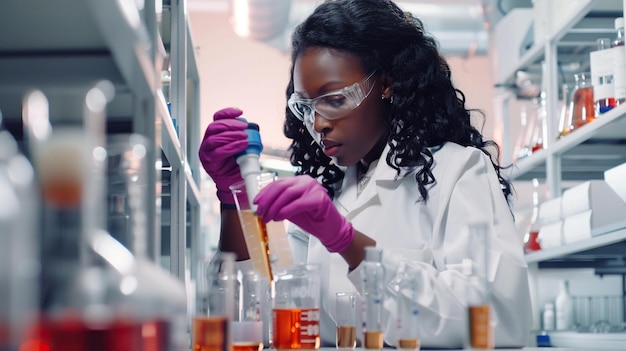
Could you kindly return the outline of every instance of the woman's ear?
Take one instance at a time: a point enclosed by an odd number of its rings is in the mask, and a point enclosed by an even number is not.
[[[390,99],[393,93],[392,86],[392,82],[391,78],[387,75],[384,75],[382,79],[383,90],[382,93],[385,99]]]

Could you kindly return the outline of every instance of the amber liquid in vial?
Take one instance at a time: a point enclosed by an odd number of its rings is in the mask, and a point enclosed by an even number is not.
[[[493,348],[492,338],[490,326],[490,309],[488,305],[469,306],[469,324],[470,346],[477,349],[488,349]]]
[[[365,331],[364,333],[363,344],[363,348],[368,349],[374,349],[379,350],[383,348],[383,332],[381,331]]]
[[[412,339],[399,339],[398,342],[398,349],[405,350],[419,350],[420,348],[420,340],[416,338]]]
[[[345,326],[337,326],[336,333],[336,348],[356,348],[356,326],[347,325]]]

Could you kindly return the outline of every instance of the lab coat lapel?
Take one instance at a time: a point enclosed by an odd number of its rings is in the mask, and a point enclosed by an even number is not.
[[[367,186],[362,190],[361,194],[357,197],[356,166],[347,167],[341,194],[340,193],[336,203],[344,215],[350,220],[363,208],[375,201],[379,201],[383,202],[393,196],[393,191],[397,186],[399,182],[395,182],[396,171],[387,165],[385,158],[386,153],[384,152]]]

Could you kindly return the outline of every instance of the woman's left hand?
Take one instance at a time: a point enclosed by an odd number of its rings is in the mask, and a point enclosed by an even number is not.
[[[324,246],[331,252],[342,252],[348,248],[354,238],[354,229],[352,225],[344,216],[339,213],[324,187],[309,175],[300,175],[280,178],[261,189],[253,201],[257,206],[257,214],[265,222],[272,220],[277,221],[288,220],[319,239]]]

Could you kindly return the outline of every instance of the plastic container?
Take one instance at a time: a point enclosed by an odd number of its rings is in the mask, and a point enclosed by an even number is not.
[[[555,300],[556,330],[560,331],[573,329],[573,301],[571,296],[569,292],[569,284],[567,280],[561,280],[559,286],[559,292]]]

